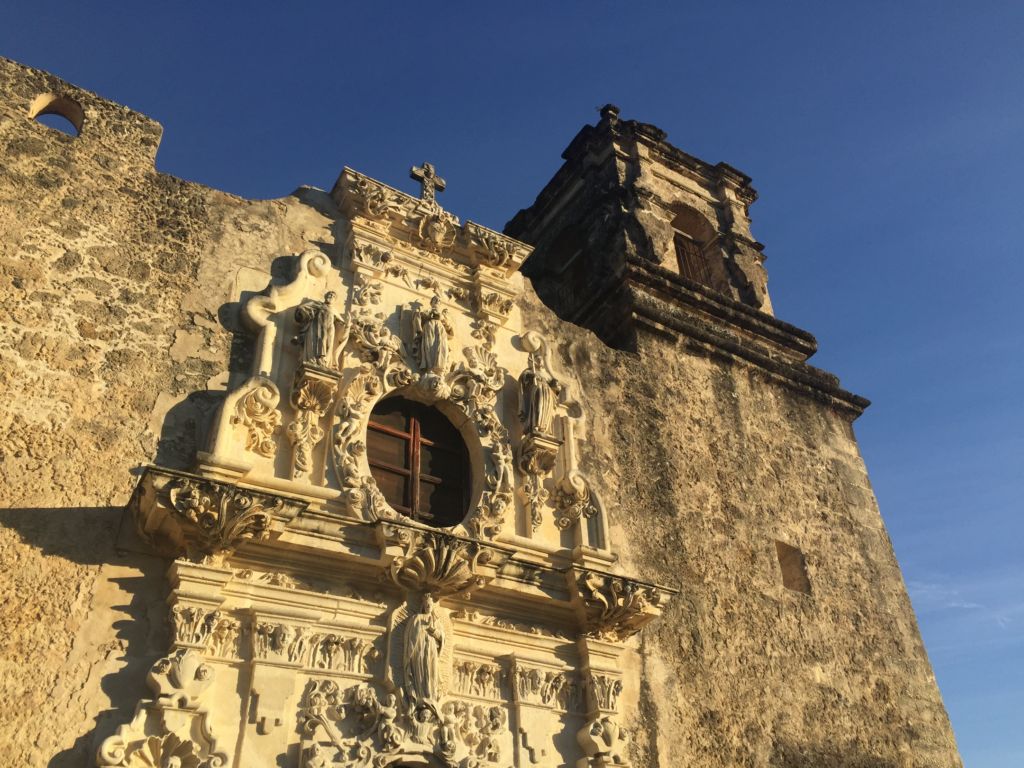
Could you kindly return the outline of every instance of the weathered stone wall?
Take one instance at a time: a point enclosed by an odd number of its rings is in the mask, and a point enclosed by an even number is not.
[[[330,198],[312,189],[278,201],[250,202],[156,173],[152,165],[161,130],[154,122],[39,72],[0,59],[0,380],[0,506],[0,731],[5,765],[88,765],[99,741],[130,716],[150,663],[166,651],[164,561],[139,552],[122,511],[142,462],[182,468],[189,463],[224,392],[248,376],[253,345],[238,324],[238,305],[263,286],[266,272],[284,279],[284,255],[317,246],[333,257],[339,235]],[[638,354],[609,350],[590,333],[560,321],[528,289],[522,300],[527,325],[558,341],[563,365],[580,379],[589,427],[580,462],[611,508],[613,542],[637,576],[682,588],[663,618],[645,630],[633,666],[643,674],[641,704],[633,719],[637,766],[957,766],[955,742],[849,424],[819,404],[761,377],[746,364],[643,337]],[[28,118],[28,104],[46,91],[68,95],[85,107],[82,135],[69,137]],[[787,541],[805,552],[812,595],[783,589],[774,540]]]
[[[131,551],[131,522],[122,518],[141,463],[187,467],[224,392],[248,375],[253,342],[238,326],[237,302],[253,292],[244,282],[247,267],[282,276],[285,266],[274,259],[312,246],[334,247],[327,195],[306,190],[279,201],[247,201],[155,172],[154,160],[162,129],[154,121],[45,74],[0,58],[0,392],[0,716],[1,765],[74,766],[89,764],[100,740],[130,718],[151,662],[165,653],[164,561]],[[50,91],[71,97],[83,106],[87,116],[80,136],[70,136],[28,118],[31,100]]]
[[[850,424],[826,408],[773,382],[746,364],[642,335],[639,354],[615,351],[596,342],[591,333],[556,319],[532,294],[524,299],[524,325],[558,340],[561,363],[579,377],[591,420],[588,442],[581,444],[580,465],[606,499],[613,499],[610,532],[628,570],[647,580],[681,587],[664,617],[640,634],[641,704],[632,724],[639,766],[960,766],[955,741]],[[812,595],[784,589],[774,541],[784,541],[804,551]]]

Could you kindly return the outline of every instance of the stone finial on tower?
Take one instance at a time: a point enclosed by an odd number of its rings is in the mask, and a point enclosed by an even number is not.
[[[424,163],[421,168],[413,167],[410,172],[410,178],[420,181],[421,187],[421,200],[432,203],[435,201],[435,191],[444,191],[446,183],[443,179],[437,176],[433,165],[428,163]]]

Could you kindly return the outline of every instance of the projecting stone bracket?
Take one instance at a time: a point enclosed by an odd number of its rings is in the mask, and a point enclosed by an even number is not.
[[[570,589],[584,633],[588,636],[610,642],[622,642],[638,632],[649,623],[660,616],[671,597],[679,592],[675,589],[647,583],[608,573],[575,567],[567,572]]]
[[[161,554],[170,557],[189,556],[195,558],[229,556],[245,539],[265,540],[278,536],[285,526],[307,507],[309,502],[261,492],[183,472],[151,466],[145,469],[129,505],[141,538]]]

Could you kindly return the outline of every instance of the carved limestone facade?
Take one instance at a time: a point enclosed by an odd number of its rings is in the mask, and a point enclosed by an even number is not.
[[[340,253],[311,250],[291,256],[291,279],[271,282],[241,308],[257,348],[251,376],[226,396],[191,473],[150,466],[143,473],[131,505],[138,533],[153,550],[173,558],[168,615],[171,647],[150,676],[157,698],[141,700],[136,718],[100,749],[98,765],[167,765],[172,753],[182,766],[285,764],[306,768],[408,765],[455,766],[628,766],[623,710],[638,699],[638,680],[622,666],[639,630],[658,615],[674,590],[638,581],[620,569],[609,543],[605,503],[577,465],[576,444],[585,434],[580,386],[556,364],[549,339],[523,326],[516,300],[524,285],[518,269],[531,248],[477,224],[462,224],[435,201],[444,184],[427,165],[412,170],[424,193],[416,199],[345,168],[332,194],[348,233]],[[430,407],[457,429],[468,453],[467,505],[459,523],[438,529],[416,521],[391,505],[371,471],[368,425],[378,404],[395,397]]]

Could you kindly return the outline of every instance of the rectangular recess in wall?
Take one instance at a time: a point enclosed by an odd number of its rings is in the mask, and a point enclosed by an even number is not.
[[[811,588],[807,573],[804,554],[799,549],[776,539],[775,543],[779,562],[783,578],[783,585],[788,589],[806,594],[811,594]]]

